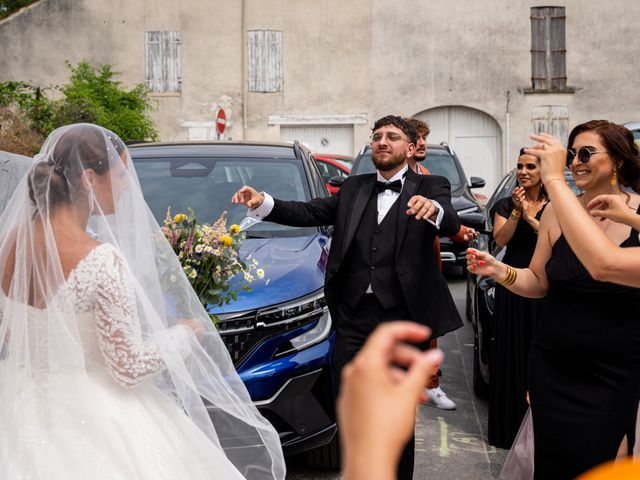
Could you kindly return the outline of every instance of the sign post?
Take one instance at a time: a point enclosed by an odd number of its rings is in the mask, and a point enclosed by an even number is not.
[[[226,128],[226,124],[227,120],[226,114],[223,108],[219,108],[216,113],[216,117],[215,121],[216,125],[216,129],[218,134],[218,139],[220,139],[220,137],[224,132]]]

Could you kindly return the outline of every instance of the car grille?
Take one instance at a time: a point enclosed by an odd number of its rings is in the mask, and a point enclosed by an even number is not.
[[[326,310],[326,302],[323,295],[313,299],[294,304],[289,303],[244,313],[234,317],[220,320],[218,326],[219,332],[236,367],[242,363],[261,343],[295,329],[318,321]]]

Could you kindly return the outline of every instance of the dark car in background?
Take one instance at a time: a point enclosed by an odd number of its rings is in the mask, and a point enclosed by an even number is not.
[[[330,194],[335,195],[341,187],[332,185],[332,178],[334,183],[349,176],[354,161],[353,157],[335,154],[318,153],[314,153],[313,157]]]
[[[479,230],[483,229],[485,224],[484,211],[471,191],[474,188],[482,188],[485,184],[484,178],[476,177],[470,177],[470,184],[459,160],[449,145],[443,143],[438,145],[432,144],[427,145],[427,157],[422,163],[432,174],[446,177],[451,185],[451,193],[452,205],[456,210],[463,225]],[[461,268],[466,268],[466,243],[454,241],[447,237],[440,237],[441,255],[444,266],[455,266]],[[371,148],[368,144],[360,151],[350,175],[356,175],[375,172],[375,168],[371,159]]]
[[[265,271],[265,280],[257,280],[251,284],[251,291],[238,293],[237,300],[222,306],[207,305],[207,310],[219,318],[218,329],[239,374],[259,410],[278,430],[285,454],[307,451],[312,462],[318,466],[336,467],[337,458],[336,442],[332,440],[336,432],[331,355],[335,334],[324,296],[325,247],[330,238],[328,228],[290,227],[261,221],[249,229],[239,252],[244,259],[250,254]],[[228,216],[227,225],[240,223],[247,211],[245,206],[230,204],[231,196],[243,185],[250,185],[281,199],[305,201],[328,196],[325,184],[309,151],[299,143],[210,142],[206,143],[148,143],[129,146],[145,198],[158,222],[162,224],[169,206],[173,214],[193,209],[200,222],[214,222],[224,210]]]
[[[628,122],[624,124],[624,128],[625,127],[631,131],[634,137],[635,142],[640,146],[640,121],[635,121],[637,122]]]
[[[475,394],[482,397],[487,395],[490,378],[490,371],[489,367],[495,322],[494,316],[495,308],[495,281],[488,277],[469,274],[467,278],[466,291],[466,317],[472,324],[474,331],[473,387]],[[486,224],[478,238],[471,242],[470,246],[479,250],[487,251],[500,260],[504,255],[505,249],[497,245],[493,239],[493,219],[491,215],[491,211],[498,201],[506,197],[510,197],[513,190],[517,185],[516,173],[513,169],[505,175],[492,195],[486,205]],[[576,194],[580,193],[569,170],[565,170],[565,180]]]

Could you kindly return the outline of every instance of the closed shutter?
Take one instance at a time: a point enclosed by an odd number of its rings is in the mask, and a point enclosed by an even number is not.
[[[180,32],[168,32],[154,31],[145,33],[146,84],[151,92],[181,92],[181,87],[180,51],[181,39]]]
[[[564,143],[568,140],[569,126],[569,115],[567,106],[559,105],[547,105],[543,106],[534,107],[532,116],[534,133],[548,133],[558,138]]]
[[[282,32],[278,31],[260,30],[258,31],[248,31],[248,89],[252,92],[280,92],[283,88],[283,59]]]
[[[414,116],[425,121],[430,125],[431,131],[427,139],[427,143],[436,144],[446,142],[452,147],[464,168],[467,177],[476,176],[484,178],[486,182],[486,187],[472,191],[490,196],[502,175],[500,146],[501,142],[501,131],[499,126],[493,118],[485,113],[471,108],[456,106],[448,106],[429,109]]]
[[[566,88],[567,81],[566,68],[565,15],[565,7],[531,7],[531,43],[532,65],[532,88],[539,90],[562,90]]]

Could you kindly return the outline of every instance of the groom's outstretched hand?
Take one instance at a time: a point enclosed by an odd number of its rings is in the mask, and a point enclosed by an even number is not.
[[[407,205],[408,208],[405,213],[408,215],[414,215],[416,220],[425,219],[429,219],[435,216],[438,212],[436,206],[428,199],[422,196],[418,195],[413,195],[410,199]]]
[[[431,333],[427,327],[412,322],[395,321],[382,324],[370,335],[363,348],[350,363],[343,368],[340,394],[338,400],[338,424],[342,442],[345,478],[349,480],[395,478],[396,466],[402,450],[414,430],[416,407],[429,379],[435,375],[443,358],[442,352],[436,349],[423,352],[405,342],[424,342]]]
[[[265,198],[263,194],[258,192],[254,188],[245,185],[241,188],[232,196],[231,201],[234,204],[242,204],[246,206],[250,209],[254,209],[259,207],[263,202]]]

